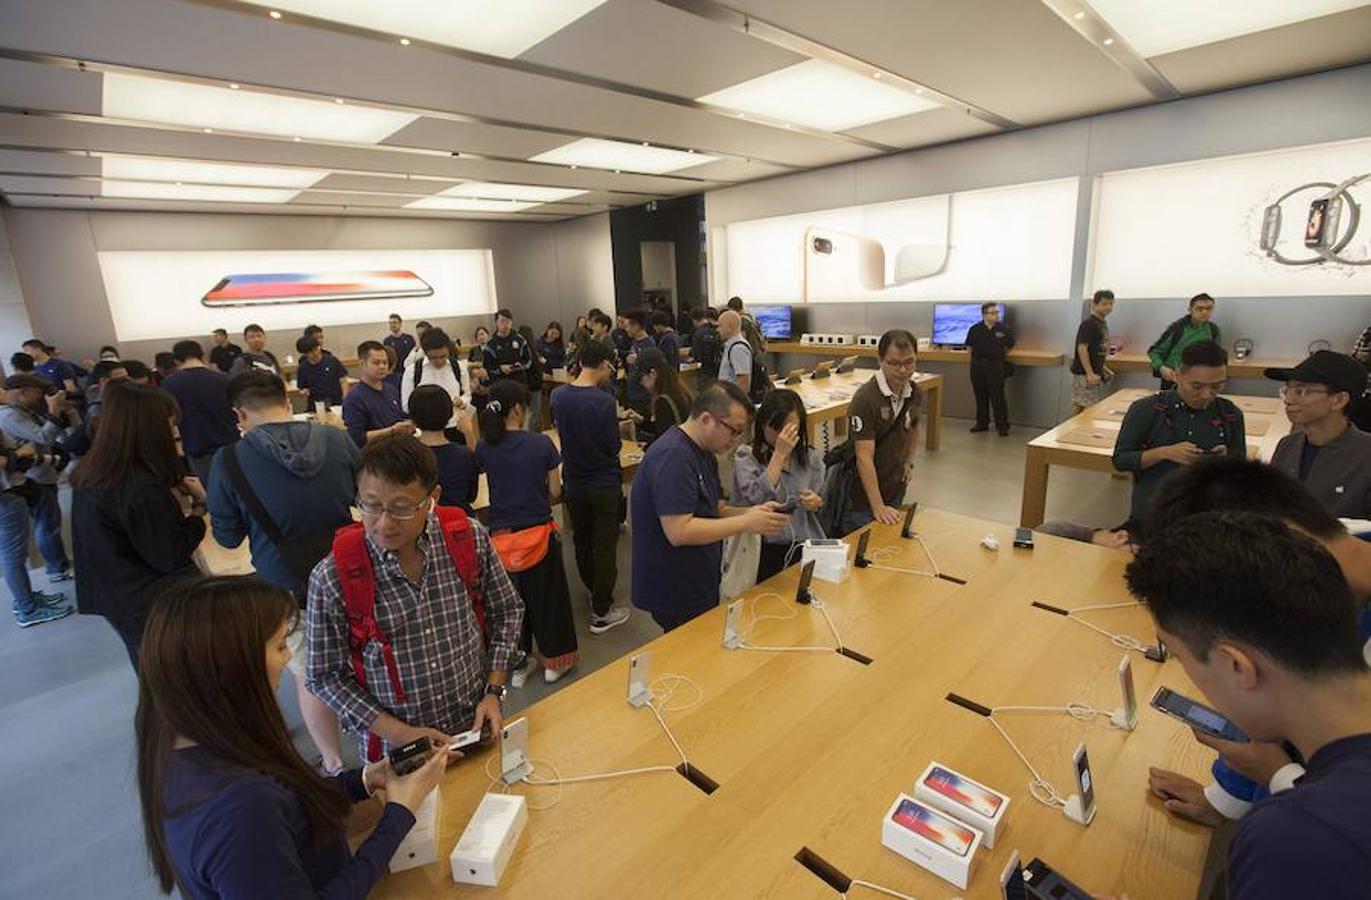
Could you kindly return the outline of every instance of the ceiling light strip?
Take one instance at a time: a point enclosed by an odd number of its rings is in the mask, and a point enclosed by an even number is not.
[[[1163,76],[1119,34],[1083,0],[1041,0],[1045,5],[1073,30],[1096,47],[1098,51],[1130,75],[1159,101],[1173,100],[1182,96],[1180,91]]]
[[[700,103],[691,98],[667,93],[636,85],[531,62],[517,58],[510,59],[455,47],[413,39],[409,43],[428,51],[463,59],[467,61],[544,77],[672,105],[693,109],[728,118],[737,118],[735,112]],[[850,135],[824,131],[769,120],[748,118],[751,123],[835,142],[865,147],[882,152],[896,151],[900,148]],[[396,41],[395,34],[291,12],[290,21],[315,28],[388,42]],[[188,0],[195,4],[231,10],[255,16],[260,14],[260,6],[241,3],[236,0]],[[751,157],[755,161],[798,171],[808,167]],[[625,140],[634,138],[577,132],[578,136]],[[697,147],[700,152],[740,158],[738,154]]]
[[[344,98],[347,104],[414,114],[431,119],[504,128],[530,133],[621,141],[641,141],[640,137],[619,135],[546,125],[532,125],[520,121],[399,104],[385,104],[357,98]],[[89,72],[107,72],[221,87],[229,83],[223,80],[153,69],[0,47],[0,59],[9,59]],[[756,156],[748,156],[701,147],[681,147],[663,143],[652,142],[667,149],[691,150],[725,159],[752,161],[784,169],[798,171],[807,167]],[[310,100],[333,100],[337,93],[303,91],[241,81],[240,89]],[[449,157],[458,152],[383,143],[356,143],[312,139],[308,142],[321,145],[402,150]],[[202,128],[136,121],[118,121],[123,124],[202,132]],[[527,159],[462,152],[461,156],[498,161],[528,163]],[[863,143],[875,149],[892,150],[884,145],[842,138],[846,143]],[[694,181],[725,181],[721,179],[691,178],[677,175],[658,176]],[[216,131],[216,133],[261,139],[264,135]],[[692,101],[680,101],[691,106],[705,107]],[[492,56],[492,64],[508,62]],[[32,111],[16,109],[11,111],[27,113]],[[815,133],[830,138],[835,136],[824,133]]]
[[[946,108],[964,113],[1001,129],[1008,130],[1020,127],[1017,122],[858,58],[742,12],[715,0],[655,0],[661,3],[799,55],[828,62],[868,77],[879,77],[882,83],[908,91]]]
[[[56,194],[37,192],[16,192],[0,191],[3,196],[87,201],[94,206],[136,206],[186,204],[236,205],[244,208],[244,212],[276,214],[329,214],[310,210],[331,210],[378,217],[455,218],[495,219],[500,218],[524,218],[541,221],[558,221],[598,214],[608,210],[597,209],[587,213],[571,215],[531,210],[495,213],[434,210],[417,210],[405,207],[380,207],[302,202],[268,203],[250,203],[232,200],[106,197],[99,194]]]

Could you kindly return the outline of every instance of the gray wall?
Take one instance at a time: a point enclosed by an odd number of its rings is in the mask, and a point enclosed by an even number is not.
[[[2,211],[28,315],[23,327],[62,347],[67,358],[77,360],[94,355],[101,344],[117,343],[96,254],[104,250],[493,249],[498,301],[539,332],[549,320],[571,317],[597,303],[612,303],[613,290],[607,213],[559,223],[517,223],[431,219],[199,214],[23,209],[5,207]],[[385,334],[385,323],[329,327],[325,339],[330,348],[349,357],[360,341]],[[120,343],[122,354],[150,362],[154,352],[170,348],[173,339]],[[477,324],[489,324],[489,317],[434,318],[436,324],[468,341]],[[267,346],[280,356],[294,352],[295,331],[269,331]],[[6,359],[25,335],[7,327],[0,334]],[[5,310],[4,267],[0,265],[0,315]],[[0,242],[0,263],[8,256]],[[207,341],[208,335],[186,335]]]
[[[1371,136],[1371,64],[894,155],[708,192],[705,196],[707,225],[711,229],[733,222],[794,213],[1071,176],[1081,179],[1071,297],[1009,304],[1010,321],[1025,348],[1068,350],[1085,307],[1082,301],[1097,286],[1084,284],[1093,176],[1107,171]],[[1368,284],[1364,296],[1225,299],[1219,291],[1216,319],[1224,329],[1226,345],[1239,335],[1252,338],[1260,356],[1301,356],[1312,339],[1324,338],[1345,351],[1371,320],[1371,271],[1355,275]],[[872,334],[894,326],[930,334],[932,309],[929,303],[806,304],[807,331]],[[1021,367],[1008,388],[1013,421],[1047,428],[1070,411],[1070,377],[1064,365],[1061,369]],[[1170,321],[1185,313],[1185,297],[1121,298],[1111,321],[1111,331],[1124,338],[1127,351],[1142,351]],[[947,414],[967,417],[973,409],[966,365],[927,363],[920,367],[947,375]],[[1242,392],[1274,394],[1274,386],[1260,381],[1242,381]],[[1125,376],[1122,384],[1155,384],[1143,375]],[[777,368],[802,364],[805,360],[782,358]]]

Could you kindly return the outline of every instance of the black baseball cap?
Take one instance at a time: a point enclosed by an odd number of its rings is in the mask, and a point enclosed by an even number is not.
[[[1350,356],[1329,350],[1319,350],[1292,368],[1268,368],[1263,371],[1267,378],[1279,381],[1299,381],[1326,385],[1336,392],[1345,391],[1355,398],[1365,392],[1368,386],[1368,372],[1364,365]]]

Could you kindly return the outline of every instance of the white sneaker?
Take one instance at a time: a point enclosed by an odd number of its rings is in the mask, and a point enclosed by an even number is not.
[[[510,678],[511,687],[515,689],[523,688],[529,676],[536,669],[536,661],[531,655],[525,659],[524,663],[511,671]]]
[[[630,609],[622,607],[612,607],[603,617],[592,614],[589,623],[589,630],[592,635],[599,635],[627,621],[631,614]]]
[[[550,684],[556,683],[569,669],[560,670],[544,669],[544,677],[545,683]]]

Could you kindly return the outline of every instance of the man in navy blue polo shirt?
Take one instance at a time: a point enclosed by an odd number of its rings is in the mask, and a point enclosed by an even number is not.
[[[416,430],[414,424],[406,419],[400,400],[398,386],[386,379],[390,369],[389,358],[384,345],[376,341],[363,341],[357,348],[360,380],[347,395],[342,405],[342,416],[348,434],[358,447],[362,447],[370,440],[390,434],[412,435]]]
[[[632,526],[632,604],[650,613],[662,630],[669,631],[716,606],[719,600],[723,540],[746,533],[775,534],[785,527],[789,516],[774,511],[777,505],[769,501],[755,507],[734,507],[723,504],[716,455],[728,451],[745,432],[754,412],[750,401],[737,385],[715,381],[695,396],[689,420],[658,437],[649,448],[633,485],[631,504]]]
[[[645,416],[650,412],[651,396],[639,382],[640,373],[637,367],[638,356],[647,350],[657,348],[656,342],[650,333],[647,313],[643,310],[631,310],[624,316],[631,341],[628,352],[624,358],[626,373],[626,397],[629,406]]]
[[[1207,512],[1190,516],[1152,533],[1126,571],[1127,585],[1154,617],[1159,635],[1209,702],[1255,741],[1289,742],[1306,761],[1306,769],[1293,788],[1260,800],[1242,820],[1229,852],[1228,893],[1233,900],[1273,900],[1300,897],[1341,900],[1366,897],[1371,879],[1371,677],[1357,625],[1362,611],[1333,555],[1308,536],[1291,529],[1278,519],[1245,512]]]
[[[48,345],[40,339],[31,338],[22,345],[24,351],[30,355],[34,362],[34,371],[52,382],[57,388],[66,390],[69,396],[75,396],[78,389],[76,372],[71,364],[50,355],[48,351]]]
[[[345,367],[333,354],[323,348],[316,336],[307,334],[296,340],[296,349],[300,355],[296,378],[296,386],[307,394],[311,409],[317,401],[325,401],[331,406],[341,406],[343,399],[342,381],[348,375]]]

